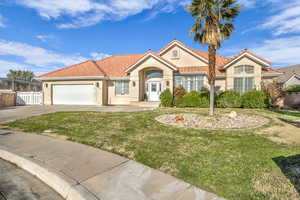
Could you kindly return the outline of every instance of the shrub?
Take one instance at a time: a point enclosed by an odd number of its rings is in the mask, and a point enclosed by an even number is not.
[[[269,95],[268,95],[266,91],[260,91],[252,90],[254,91],[250,91],[242,95],[242,107],[245,108],[265,108],[270,106],[271,104],[271,99]]]
[[[287,92],[300,92],[300,85],[293,85],[295,86],[291,86],[284,90]]]
[[[173,96],[170,90],[168,89],[167,89],[163,91],[160,96],[161,106],[166,107],[172,107],[173,105]]]
[[[240,108],[242,105],[242,99],[240,93],[237,91],[231,90],[221,93],[217,98],[217,106],[221,108]]]
[[[177,86],[174,90],[174,98],[175,100],[178,99],[182,98],[186,93],[186,92],[185,88],[181,85]]]
[[[181,98],[175,100],[175,106],[180,108],[187,107],[192,107],[207,108],[209,104],[208,95],[209,94],[207,91],[203,91],[197,92],[199,91],[195,91],[188,93]]]

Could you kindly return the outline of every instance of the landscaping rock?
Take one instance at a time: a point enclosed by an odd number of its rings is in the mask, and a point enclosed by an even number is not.
[[[234,119],[235,118],[237,117],[237,113],[234,111],[233,111],[229,114],[228,115],[229,117]]]
[[[162,115],[156,118],[156,120],[162,123],[179,127],[191,128],[202,129],[214,129],[212,130],[221,129],[250,129],[257,128],[264,125],[270,121],[268,119],[261,116],[255,115],[239,114],[231,112],[233,113],[227,114],[217,115],[212,117],[210,116],[205,116],[197,114],[172,114]],[[177,116],[181,116],[184,120],[177,120]]]

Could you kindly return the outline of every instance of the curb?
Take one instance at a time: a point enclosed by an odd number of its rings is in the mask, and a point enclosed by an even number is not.
[[[59,171],[47,167],[41,163],[37,164],[37,160],[32,161],[31,162],[32,158],[25,158],[18,155],[5,150],[6,148],[0,145],[0,158],[16,165],[22,169],[26,171],[35,176],[45,183],[59,194],[66,200],[100,200],[84,187],[74,180],[68,177]]]

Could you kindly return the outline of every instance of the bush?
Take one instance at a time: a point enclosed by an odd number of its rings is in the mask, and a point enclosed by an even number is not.
[[[178,99],[182,98],[186,93],[186,92],[185,88],[181,85],[177,86],[174,90],[174,98],[175,100]]]
[[[284,90],[287,92],[300,92],[300,85],[293,85],[295,86],[291,86]]]
[[[242,105],[242,99],[240,93],[237,91],[231,90],[221,93],[217,98],[217,106],[221,108],[240,108]]]
[[[250,91],[242,95],[242,107],[245,108],[266,108],[270,106],[271,104],[271,99],[269,95],[268,95],[266,91],[258,91],[252,90],[254,91]]]
[[[172,107],[173,105],[173,96],[170,90],[168,89],[167,89],[163,91],[160,96],[161,106],[166,107]]]
[[[187,107],[193,107],[206,108],[209,106],[209,102],[208,97],[209,93],[207,91],[203,91],[197,92],[199,91],[194,91],[189,93],[188,93],[181,98],[175,100],[174,105],[175,103],[175,106],[180,108]]]

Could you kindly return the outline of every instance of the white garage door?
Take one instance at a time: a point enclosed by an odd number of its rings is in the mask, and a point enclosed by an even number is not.
[[[53,85],[53,104],[56,105],[95,105],[95,90],[94,85]]]

